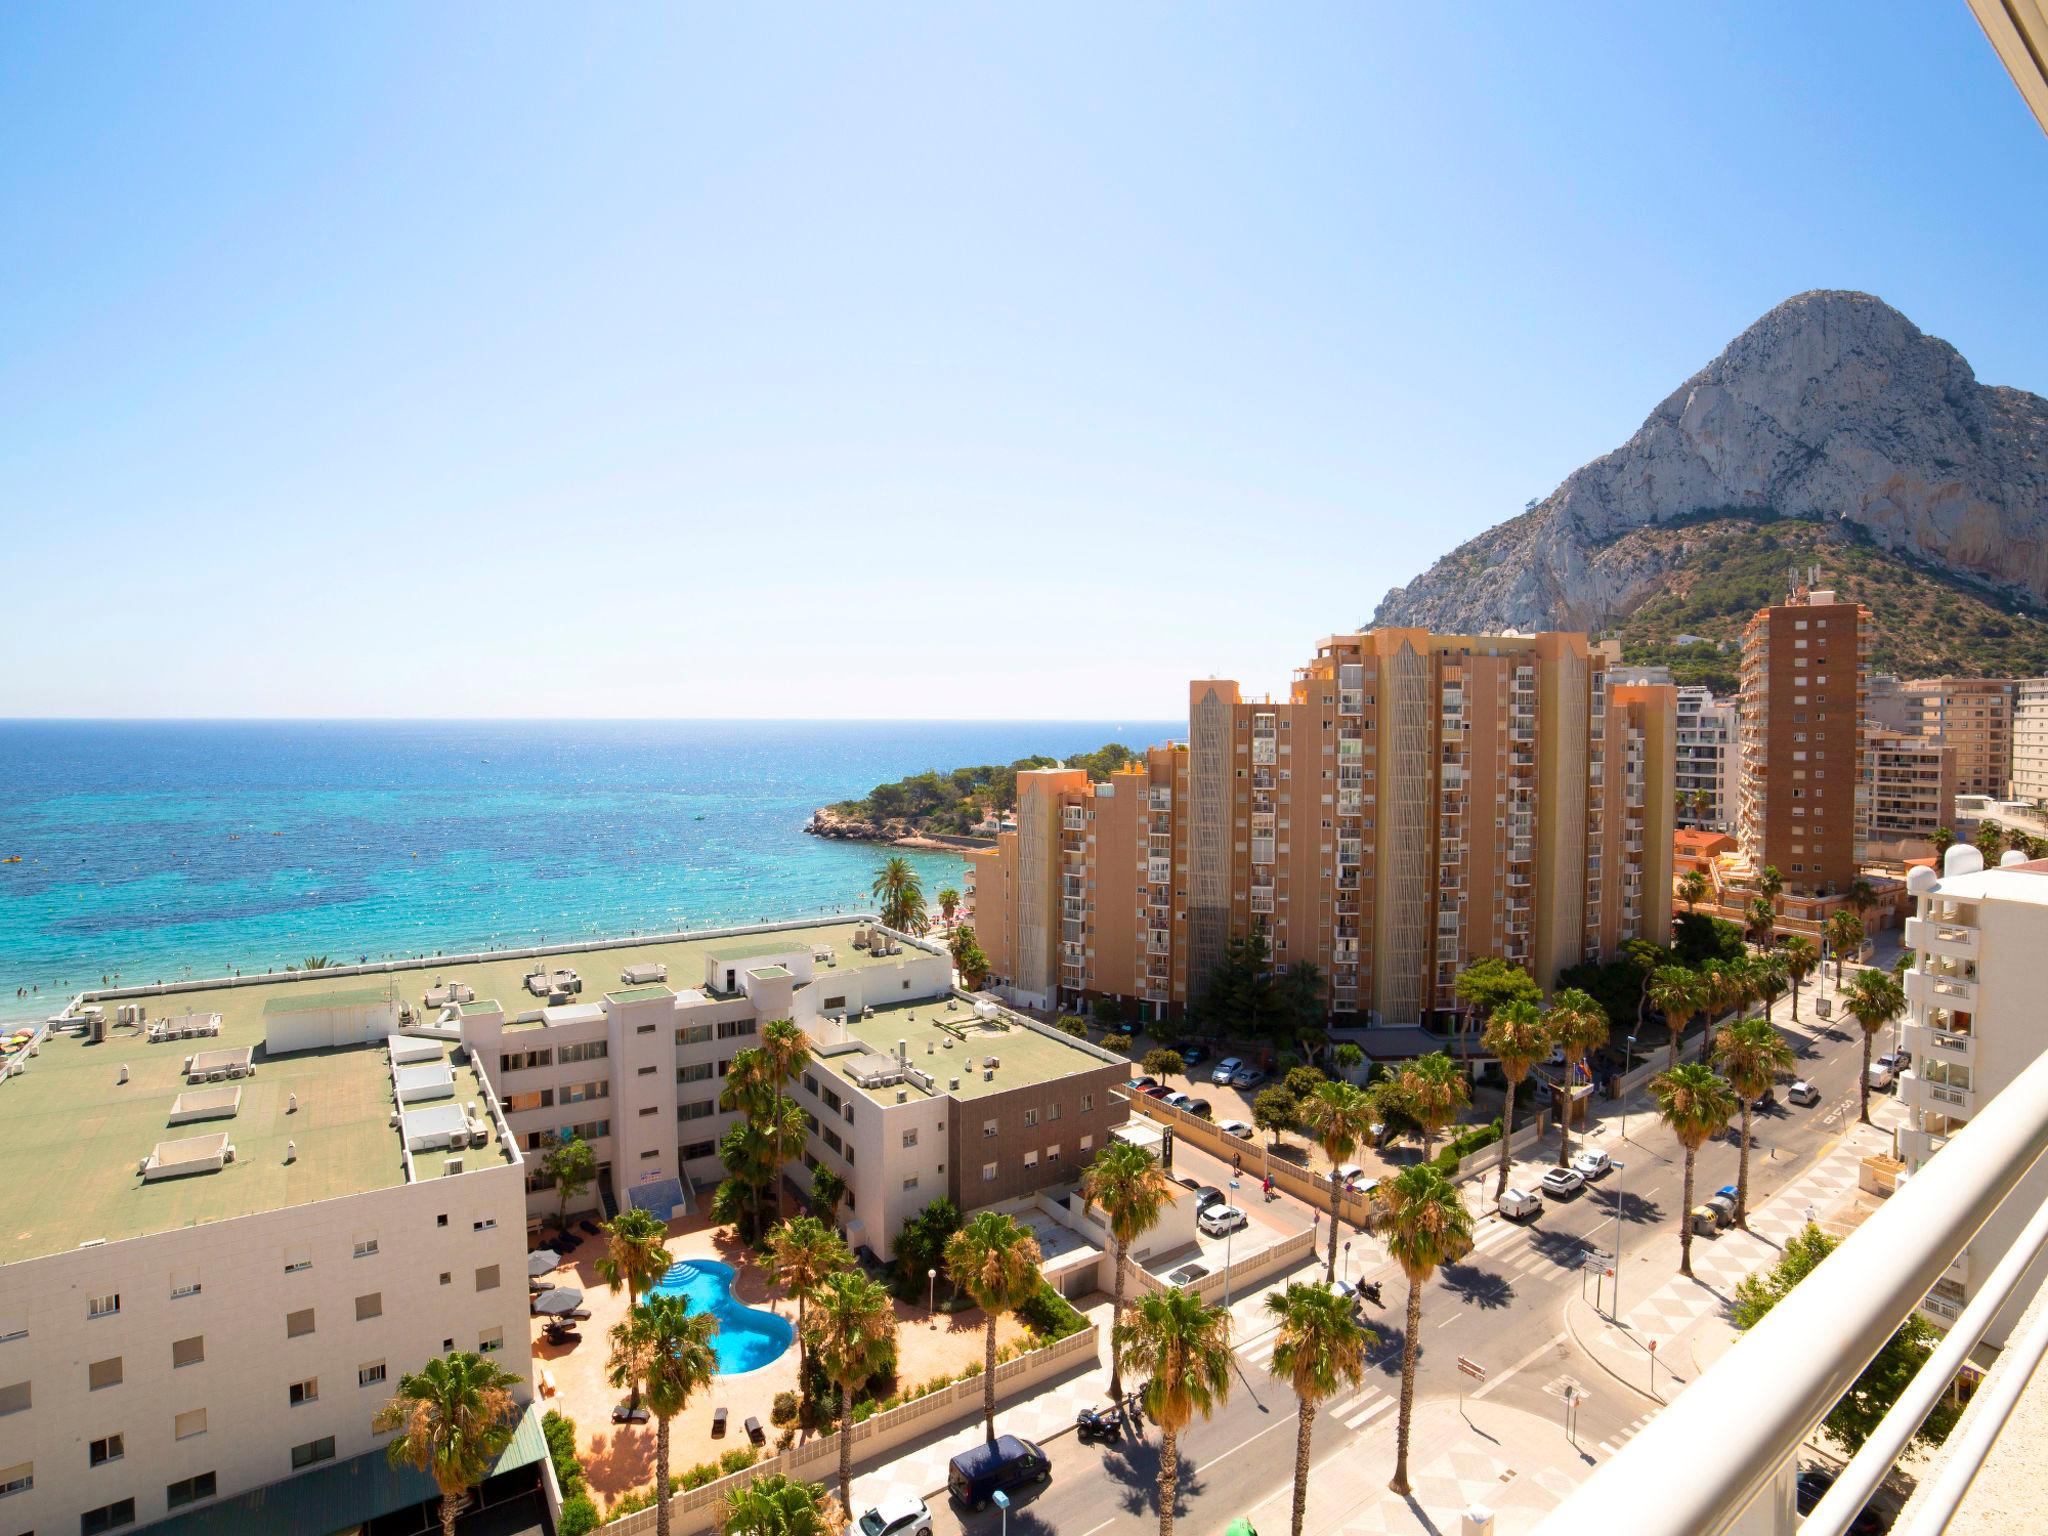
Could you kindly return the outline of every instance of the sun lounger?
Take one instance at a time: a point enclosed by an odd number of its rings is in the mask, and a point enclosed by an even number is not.
[[[714,1411],[711,1428],[711,1435],[714,1439],[726,1437],[728,1424],[728,1408],[721,1406]]]
[[[544,1364],[537,1368],[537,1379],[542,1395],[548,1397],[554,1397],[557,1392],[557,1386],[550,1370]]]
[[[751,1443],[757,1446],[764,1446],[766,1442],[765,1432],[758,1418],[754,1416],[748,1416],[743,1423]]]
[[[623,1403],[614,1407],[611,1417],[613,1422],[618,1424],[633,1423],[646,1423],[649,1417],[649,1411],[644,1407],[632,1408]]]
[[[589,1219],[585,1219],[576,1224],[579,1229],[591,1238],[602,1238],[602,1230],[597,1223]]]

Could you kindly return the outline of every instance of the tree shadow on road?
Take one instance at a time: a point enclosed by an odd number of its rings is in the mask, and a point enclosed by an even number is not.
[[[1102,1462],[1103,1477],[1118,1490],[1113,1497],[1126,1514],[1156,1516],[1158,1480],[1160,1469],[1160,1445],[1156,1439],[1129,1435],[1122,1441],[1105,1447]],[[1186,1513],[1188,1500],[1204,1491],[1205,1484],[1185,1452],[1180,1451],[1174,1514],[1177,1518]]]
[[[1474,1265],[1457,1263],[1443,1265],[1438,1272],[1445,1288],[1467,1304],[1490,1310],[1507,1306],[1515,1297],[1516,1293],[1512,1282],[1503,1274]]]

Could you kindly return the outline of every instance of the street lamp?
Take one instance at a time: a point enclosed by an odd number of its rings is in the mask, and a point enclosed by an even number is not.
[[[1633,1069],[1635,1049],[1639,1038],[1635,1035],[1629,1035],[1626,1042],[1624,1077]],[[1625,1080],[1622,1089],[1622,1115],[1621,1140],[1627,1140],[1627,1105]]]
[[[1622,1264],[1622,1214],[1626,1164],[1618,1161],[1610,1161],[1617,1176],[1615,1191],[1614,1285],[1610,1302],[1610,1321],[1618,1321],[1619,1305],[1619,1287]]]
[[[933,1267],[928,1269],[928,1317],[929,1325],[932,1329],[936,1329],[935,1303],[935,1285],[937,1270]]]

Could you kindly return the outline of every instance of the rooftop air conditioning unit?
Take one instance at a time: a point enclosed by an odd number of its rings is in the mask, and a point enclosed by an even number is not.
[[[907,1090],[899,1088],[896,1093],[895,1099],[898,1104],[902,1104],[907,1102]]]
[[[444,1175],[453,1175],[462,1173],[464,1168],[464,1159],[460,1157],[449,1157],[444,1164]]]

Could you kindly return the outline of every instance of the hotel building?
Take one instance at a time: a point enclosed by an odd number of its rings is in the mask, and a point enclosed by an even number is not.
[[[2048,805],[2048,679],[2031,679],[2016,683],[2011,770],[2009,793],[2011,799],[2039,806]]]
[[[1864,793],[1859,796],[1859,858],[1864,861],[1898,862],[1927,856],[1934,851],[1934,833],[1939,829],[1952,826],[1956,787],[1955,750],[1930,736],[1872,730],[1865,732],[1863,752]]]
[[[1910,728],[1955,750],[1955,793],[2000,798],[2006,796],[2012,777],[2013,725],[2018,683],[2012,679],[1944,678],[1905,681],[1899,686],[1908,706]]]
[[[1685,686],[1677,689],[1675,793],[1683,803],[1677,814],[1679,826],[1718,832],[1729,831],[1734,823],[1739,708],[1736,701],[1717,699],[1707,687]]]
[[[1827,589],[1800,587],[1784,603],[1761,609],[1745,627],[1742,646],[1737,837],[1755,866],[1776,866],[1791,894],[1819,894],[1846,890],[1858,876],[1857,837],[1863,819],[1862,723],[1870,642],[1870,612]]]

